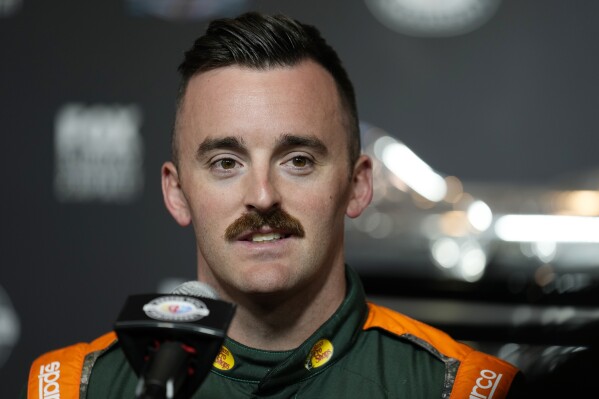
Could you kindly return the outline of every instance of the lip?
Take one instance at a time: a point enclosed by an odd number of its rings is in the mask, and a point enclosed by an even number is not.
[[[260,245],[272,244],[292,237],[292,234],[286,231],[282,230],[273,229],[266,227],[258,230],[254,230],[245,232],[238,236],[235,241],[241,242],[245,242],[253,244],[262,244]],[[262,234],[260,235],[269,234],[277,234],[281,235],[281,238],[270,242],[253,242],[251,237],[255,234]]]
[[[245,240],[238,240],[233,242],[233,249],[239,256],[261,262],[274,260],[289,255],[289,251],[291,250],[294,236],[292,235],[286,235],[279,239],[270,241],[265,241],[257,242],[251,241],[251,234],[255,232],[242,235],[240,238],[245,237],[249,238]]]
[[[267,229],[253,230],[241,234],[236,240],[231,242],[231,250],[240,261],[256,262],[260,264],[264,264],[264,262],[278,262],[291,256],[295,251],[298,237],[287,232],[269,228]],[[268,241],[255,242],[251,240],[251,236],[257,233],[261,234],[276,233],[283,235],[280,239]]]

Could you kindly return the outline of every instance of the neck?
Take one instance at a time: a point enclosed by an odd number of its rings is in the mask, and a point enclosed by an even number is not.
[[[329,273],[323,284],[313,284],[294,293],[285,293],[254,296],[243,296],[236,298],[231,298],[237,305],[236,313],[228,332],[230,338],[244,345],[257,349],[275,351],[291,350],[299,346],[308,338],[327,320],[334,314],[344,299],[346,290],[345,272],[344,267],[337,271]]]

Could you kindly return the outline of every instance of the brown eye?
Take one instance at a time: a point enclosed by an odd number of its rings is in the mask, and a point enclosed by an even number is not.
[[[308,161],[305,157],[297,156],[292,159],[292,163],[294,167],[302,168],[308,165]]]
[[[236,163],[237,162],[231,159],[223,159],[219,161],[220,167],[223,169],[232,169],[235,167]]]

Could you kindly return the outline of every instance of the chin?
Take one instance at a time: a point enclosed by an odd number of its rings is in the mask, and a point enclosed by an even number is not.
[[[294,275],[291,270],[282,266],[274,266],[260,265],[240,274],[241,279],[238,285],[242,291],[248,294],[272,294],[281,293],[293,288]]]

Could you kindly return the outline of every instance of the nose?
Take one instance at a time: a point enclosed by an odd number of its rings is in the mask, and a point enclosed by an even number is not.
[[[245,197],[244,201],[246,209],[249,211],[253,210],[263,212],[280,205],[281,198],[276,180],[276,179],[269,167],[263,167],[261,168],[254,168],[248,177],[247,181]]]

